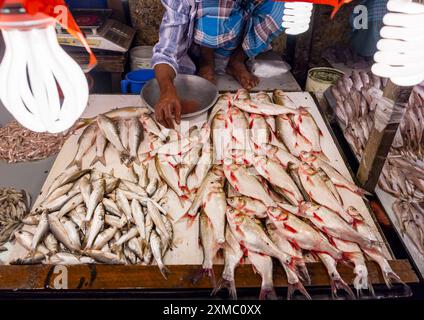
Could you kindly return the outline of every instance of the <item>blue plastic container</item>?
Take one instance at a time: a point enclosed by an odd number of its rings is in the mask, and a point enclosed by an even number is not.
[[[69,8],[84,9],[104,9],[108,8],[108,5],[107,0],[66,0],[66,3],[71,7]]]
[[[140,94],[142,88],[147,82],[155,77],[154,69],[141,69],[134,71],[130,72],[126,75],[125,79],[121,81],[121,90],[123,94]]]

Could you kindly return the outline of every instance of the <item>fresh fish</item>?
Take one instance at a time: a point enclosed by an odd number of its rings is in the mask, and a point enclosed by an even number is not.
[[[153,230],[150,237],[150,245],[152,253],[158,266],[160,271],[165,279],[167,279],[167,276],[169,272],[169,270],[164,264],[162,258],[162,243],[160,238],[157,233]]]
[[[255,272],[259,273],[262,279],[261,290],[259,297],[259,300],[277,300],[277,296],[274,289],[273,278],[273,263],[271,257],[264,255],[256,253],[257,252],[248,251],[248,257],[253,266]]]
[[[199,161],[200,157],[200,153],[202,149],[203,145],[199,143],[195,145],[194,145],[192,149],[184,155],[182,156],[182,160],[179,169],[179,181],[180,187],[188,188],[187,187],[187,179],[189,175],[195,167],[196,165]]]
[[[267,206],[276,206],[274,201],[265,190],[262,185],[257,178],[251,175],[246,168],[246,167],[233,164],[233,159],[226,158],[224,165],[223,164],[224,173],[228,181],[236,191],[242,194],[263,202]]]
[[[99,161],[105,168],[106,166],[105,151],[108,142],[106,138],[102,133],[100,130],[97,133],[95,147],[96,145],[96,153],[95,157],[91,162],[89,166],[91,167],[95,165]]]
[[[331,180],[335,186],[340,188],[344,188],[350,191],[363,197],[364,195],[368,194],[366,191],[359,187],[357,185],[350,181],[341,174],[327,162],[323,160],[316,156],[309,153],[303,153],[301,156],[302,160],[307,162],[308,164],[312,166],[317,170],[320,168],[325,171],[325,172]]]
[[[336,260],[328,254],[322,253],[316,253],[326,268],[331,282],[331,290],[333,299],[337,299],[337,289],[343,289],[347,293],[349,298],[353,300],[356,299],[354,294],[350,288],[342,278],[337,270],[337,264]]]
[[[69,218],[76,224],[81,231],[85,234],[86,230],[86,221],[85,223],[86,210],[84,206],[85,205],[80,205],[68,214]]]
[[[78,147],[77,152],[74,158],[67,168],[72,168],[74,165],[81,169],[82,163],[83,156],[87,153],[87,152],[93,145],[95,141],[97,129],[97,127],[95,124],[91,124],[85,128],[78,140],[77,145]]]
[[[61,243],[68,249],[72,252],[79,252],[80,250],[71,240],[66,230],[63,225],[60,221],[57,216],[53,214],[49,214],[48,217],[49,223],[49,227],[52,233],[59,242]]]
[[[298,215],[307,219],[316,227],[323,232],[333,237],[347,241],[356,243],[363,248],[369,248],[379,244],[374,239],[374,237],[366,237],[359,233],[336,213],[322,206],[304,202],[299,207],[295,207],[281,203],[280,207],[290,212],[290,213]]]
[[[149,181],[146,164],[142,163],[140,165],[136,164],[133,164],[133,166],[134,170],[138,177],[138,184],[139,184],[141,188],[146,189],[148,185]]]
[[[81,261],[74,255],[70,253],[62,252],[60,252],[55,254],[48,258],[48,262],[49,264],[58,265],[76,265],[81,264]]]
[[[276,118],[276,128],[277,134],[284,143],[284,144],[293,156],[299,157],[301,153],[305,151],[308,152],[312,151],[312,144],[307,140],[300,134],[299,134],[298,130],[296,126],[288,115],[281,115]]]
[[[89,201],[91,193],[91,185],[89,177],[86,175],[79,180],[79,187],[85,206],[88,207],[89,205]]]
[[[50,203],[53,201],[66,194],[73,188],[74,184],[75,183],[68,183],[52,191],[52,193],[44,200],[42,201],[45,203]]]
[[[106,138],[115,148],[120,154],[122,160],[128,159],[129,154],[128,153],[122,144],[118,131],[115,125],[111,119],[104,115],[99,115],[97,118],[97,122],[100,129],[102,133]]]
[[[358,298],[363,290],[370,290],[371,293],[373,293],[373,289],[370,281],[368,277],[368,270],[365,263],[365,258],[359,246],[355,243],[349,242],[335,238],[329,237],[329,239],[333,244],[337,248],[343,252],[345,258],[354,265],[354,271],[355,277],[353,281],[353,285],[357,292]]]
[[[112,215],[106,214],[105,217],[105,224],[110,225],[108,226],[114,227],[118,229],[121,229],[126,225],[127,221],[126,217],[124,216],[123,216],[120,218],[117,217]]]
[[[144,137],[144,133],[143,128],[138,118],[133,118],[129,120],[129,146],[130,154],[132,161],[138,160],[138,150],[140,143],[143,139]]]
[[[296,289],[300,291],[307,299],[311,299],[309,295],[301,283],[296,273],[293,269],[295,262],[295,258],[282,251],[271,241],[258,220],[250,217],[232,208],[227,210],[227,217],[228,223],[237,241],[245,247],[248,252],[255,252],[259,254],[262,254],[277,258],[279,260],[287,274],[289,285],[288,296],[289,300]]]
[[[167,193],[168,189],[168,185],[166,183],[162,183],[156,190],[152,196],[152,198],[151,199],[156,202],[158,202],[162,199],[164,198]]]
[[[169,163],[165,155],[157,154],[155,160],[156,158],[156,167],[158,172],[160,176],[168,185],[179,197],[183,197],[184,193],[181,188],[179,184],[179,176],[177,168],[173,165]]]
[[[128,199],[125,194],[121,189],[117,189],[116,192],[116,199],[118,206],[124,213],[126,217],[128,222],[132,221],[132,216],[131,207],[129,203]]]
[[[227,198],[227,204],[232,207],[246,214],[256,218],[262,219],[267,217],[267,207],[260,201],[249,197],[241,196],[235,196],[237,197]]]
[[[18,243],[23,247],[30,252],[32,251],[31,247],[33,238],[33,234],[27,231],[21,230],[14,232],[14,235]],[[39,252],[40,253],[44,255],[48,255],[49,251],[44,245],[40,244],[39,244],[36,249],[35,253]]]
[[[207,122],[209,126],[212,126],[212,123],[215,117],[218,113],[222,114],[226,112],[228,108],[232,105],[233,98],[231,94],[227,93],[224,93],[224,94],[220,96],[214,107],[212,109],[209,115],[208,122]]]
[[[297,171],[301,182],[303,187],[307,193],[309,197],[319,204],[328,208],[336,212],[349,224],[353,222],[352,218],[338,201],[322,179],[319,175],[317,171],[310,166],[305,163],[303,163],[299,166]]]
[[[296,106],[294,103],[287,94],[283,91],[279,89],[275,89],[273,93],[273,100],[275,104],[292,108],[296,108]]]
[[[56,239],[53,234],[49,233],[48,233],[46,237],[44,239],[44,244],[50,252],[51,253],[53,254],[58,252],[59,250],[59,245]]]
[[[231,140],[228,144],[223,146],[224,150],[224,154],[227,149],[240,149],[242,150],[247,149],[250,144],[250,134],[248,122],[244,113],[244,112],[239,109],[234,107],[229,107],[225,115],[225,128],[229,131],[220,132],[217,134],[226,134],[227,132],[230,134]]]
[[[119,137],[123,147],[124,147],[125,151],[129,149],[129,129],[127,123],[125,119],[119,119],[118,123],[118,127]]]
[[[146,191],[141,187],[139,185],[126,180],[121,180],[121,185],[123,185],[130,191],[143,197],[148,197],[148,195]]]
[[[116,203],[112,200],[108,198],[104,198],[102,202],[106,211],[110,213],[119,217],[123,216],[122,215],[122,214]]]
[[[133,199],[131,203],[131,206],[132,216],[135,223],[139,232],[140,238],[144,241],[146,240],[145,227],[145,220],[144,213],[140,204],[138,200],[137,199]]]
[[[222,288],[228,288],[230,296],[233,300],[237,300],[237,295],[236,290],[234,273],[237,266],[239,265],[244,254],[238,242],[234,236],[230,228],[226,228],[226,241],[224,245],[224,261],[225,259],[224,269],[221,277],[217,284],[212,293],[213,296]]]
[[[220,248],[216,240],[214,231],[213,226],[210,220],[207,215],[203,212],[201,212],[199,218],[200,223],[199,224],[200,228],[199,230],[200,242],[202,247],[203,253],[203,259],[202,266],[193,280],[193,283],[197,283],[203,276],[209,277],[211,283],[214,288],[216,285],[215,277],[213,267],[213,262],[215,257],[217,253]]]
[[[38,246],[43,240],[47,234],[49,230],[48,213],[45,209],[41,215],[39,221],[39,223],[34,233],[31,244],[30,249],[31,253],[35,253]]]
[[[373,248],[367,248],[363,250],[367,256],[378,264],[382,272],[384,280],[388,288],[392,288],[392,281],[398,282],[404,285],[407,290],[410,290],[408,286],[402,281],[398,275],[394,272],[384,254],[381,247],[374,246]],[[353,216],[355,229],[364,236],[369,237],[373,237],[374,241],[379,242],[374,232],[355,208],[351,207],[347,209],[352,218]]]
[[[42,208],[48,210],[49,212],[53,212],[61,209],[68,201],[74,197],[79,194],[80,190],[72,190],[67,193],[49,202],[42,205]]]
[[[77,247],[79,251],[81,249],[81,245],[80,236],[77,227],[76,223],[75,225],[71,220],[65,218],[61,218],[60,221],[62,224],[68,235],[70,240],[76,248]]]
[[[161,214],[157,208],[151,201],[147,201],[147,210],[149,214],[149,215],[157,229],[160,230],[161,238],[162,242],[165,247],[166,244],[170,245],[172,242],[172,238],[167,229],[161,216]]]
[[[92,247],[95,250],[99,250],[106,245],[109,241],[113,239],[118,229],[117,228],[112,226],[99,233]]]
[[[90,249],[85,251],[86,254],[91,257],[98,262],[108,264],[124,264],[124,261],[117,255],[109,252],[105,252],[100,250],[96,250]]]
[[[37,252],[33,255],[29,255],[29,256],[10,261],[10,265],[32,265],[39,264],[44,261],[46,257],[44,254]]]
[[[121,237],[113,244],[112,249],[116,248],[124,244],[130,240],[131,239],[138,236],[139,234],[137,227],[134,226],[125,233],[121,235]]]
[[[144,242],[141,238],[137,238],[135,237],[131,239],[130,239],[127,244],[129,249],[141,260],[143,260]]]
[[[84,248],[89,250],[92,246],[97,236],[102,229],[103,229],[105,221],[105,211],[102,203],[100,203],[96,208],[94,214],[93,219],[91,222],[87,237],[86,238],[86,243],[84,244]]]
[[[150,116],[144,115],[140,117],[140,120],[143,125],[144,129],[148,132],[153,134],[158,137],[159,137],[160,140],[165,141],[166,139],[166,137],[162,132],[156,123]]]
[[[297,246],[305,250],[311,250],[311,251],[327,253],[337,260],[341,260],[343,256],[342,252],[337,249],[328,242],[324,236],[306,223],[288,212],[280,208],[268,208],[269,218],[275,225],[278,231],[292,243]]]
[[[62,206],[59,211],[58,216],[59,219],[64,216],[77,207],[84,202],[83,195],[80,193],[76,195],[68,201]]]
[[[86,222],[90,221],[96,208],[97,208],[99,203],[102,201],[105,191],[105,180],[102,178],[93,182],[93,190],[90,196],[87,208],[87,212],[85,220]]]
[[[280,193],[292,204],[297,205],[304,200],[302,193],[299,190],[297,186],[285,169],[281,164],[268,158],[264,156],[254,156],[253,163],[255,168],[260,175],[266,179],[274,186],[276,191]]]
[[[235,100],[233,103],[236,107],[244,111],[244,112],[257,114],[264,115],[274,116],[284,114],[296,114],[298,111],[295,106],[293,102],[289,101],[288,97],[284,105],[275,104],[270,102],[261,101],[243,100]]]
[[[298,246],[294,246],[283,234],[279,233],[277,228],[271,220],[267,219],[266,224],[266,230],[270,238],[277,246],[281,251],[285,252],[291,256],[295,257],[295,265],[303,279],[303,281],[309,284],[311,283],[310,276],[306,266],[305,260],[302,253],[302,249]]]
[[[226,124],[226,115],[228,108],[224,112],[224,110],[219,111],[213,119],[211,127],[212,129],[212,137],[213,155],[214,163],[221,164],[225,156],[225,152],[227,145],[231,143],[231,133],[229,129]]]
[[[312,152],[318,154],[322,154],[322,150],[320,142],[321,138],[323,135],[311,114],[304,108],[299,108],[299,113],[292,117],[294,123],[299,133],[311,144],[311,148]]]
[[[270,144],[271,134],[264,116],[256,114],[250,114],[248,118],[249,128],[251,132],[251,140],[253,144],[253,150],[255,151],[263,145]]]

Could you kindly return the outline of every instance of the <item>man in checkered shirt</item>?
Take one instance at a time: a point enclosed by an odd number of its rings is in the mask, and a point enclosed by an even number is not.
[[[159,40],[155,47],[152,62],[160,88],[160,99],[156,107],[156,120],[167,127],[173,127],[173,118],[179,123],[181,115],[181,104],[172,81],[178,73],[191,74],[196,74],[214,83],[216,70],[222,70],[231,75],[246,89],[251,89],[259,84],[259,79],[248,71],[245,63],[247,59],[252,58],[269,49],[271,41],[278,35],[283,32],[282,24],[284,12],[284,2],[269,0],[162,0],[165,11],[160,29]]]

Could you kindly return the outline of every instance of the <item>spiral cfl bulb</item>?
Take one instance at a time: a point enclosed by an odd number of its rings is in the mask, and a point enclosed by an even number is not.
[[[412,86],[421,83],[424,79],[424,5],[418,3],[414,3],[409,0],[390,0],[387,5],[388,12],[383,19],[384,26],[381,30],[380,34],[382,38],[377,44],[378,51],[374,57],[375,63],[372,68],[373,73],[382,77],[390,78],[393,83],[400,86]]]
[[[285,33],[289,35],[297,35],[308,31],[310,24],[312,13],[313,8],[313,4],[309,3],[301,2],[285,2],[284,16],[283,17],[282,27],[286,29]]]
[[[79,66],[60,46],[56,38],[55,27],[56,21],[52,18],[45,16],[27,21],[0,21],[0,26],[6,47],[5,53],[0,65],[0,99],[9,112],[13,115],[20,124],[29,129],[36,132],[44,132],[57,133],[69,129],[82,114],[87,105],[89,92],[86,77]]]

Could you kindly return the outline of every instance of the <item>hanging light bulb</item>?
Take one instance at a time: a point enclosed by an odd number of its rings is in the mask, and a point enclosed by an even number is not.
[[[284,4],[285,6],[282,27],[286,29],[285,33],[289,35],[298,35],[305,32],[309,30],[313,7],[313,3],[299,2],[285,2]]]
[[[380,34],[382,38],[377,44],[378,51],[374,57],[375,63],[372,68],[373,73],[382,77],[390,78],[393,83],[400,86],[412,86],[421,83],[424,79],[424,5],[418,3],[414,3],[409,0],[390,0],[387,5],[388,12],[383,19],[384,26],[381,30]]]
[[[3,59],[0,65],[0,99],[9,112],[25,127],[33,131],[56,133],[69,129],[81,115],[86,107],[89,93],[86,77],[79,66],[59,45],[56,36],[55,28],[57,20],[43,13],[28,14],[22,4],[16,6],[17,0],[6,0],[5,7],[0,10],[0,26],[6,47]]]

